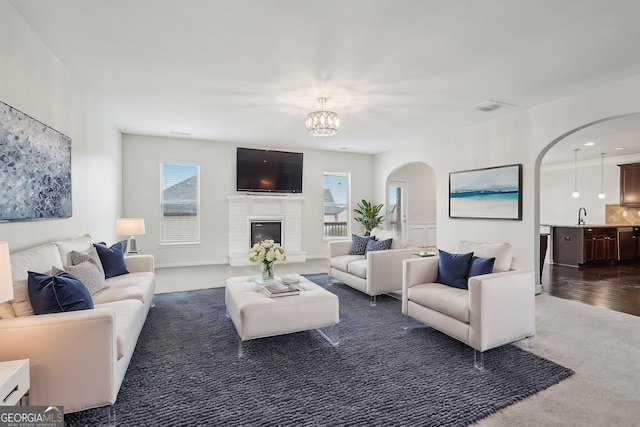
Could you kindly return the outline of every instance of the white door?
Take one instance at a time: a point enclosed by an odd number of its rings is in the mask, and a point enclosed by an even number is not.
[[[405,241],[407,236],[407,217],[406,213],[407,199],[407,181],[388,181],[387,186],[387,228],[393,231]]]

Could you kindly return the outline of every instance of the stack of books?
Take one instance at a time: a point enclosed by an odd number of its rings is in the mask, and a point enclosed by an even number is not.
[[[262,289],[263,293],[272,298],[274,297],[278,297],[296,295],[300,293],[299,289],[292,284],[286,284],[276,279],[272,284],[263,285]]]

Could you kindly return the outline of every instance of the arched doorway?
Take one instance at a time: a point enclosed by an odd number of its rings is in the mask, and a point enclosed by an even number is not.
[[[436,245],[436,182],[434,170],[428,165],[422,162],[413,162],[398,167],[390,173],[386,180],[385,203],[386,223],[385,227],[398,233],[408,245],[423,247]]]
[[[583,207],[588,214],[585,219],[588,224],[611,224],[612,216],[619,207],[620,196],[619,185],[619,164],[636,162],[640,162],[640,112],[625,115],[610,117],[591,122],[567,132],[550,142],[538,155],[535,166],[535,234],[545,231],[551,231],[547,227],[558,225],[578,225],[578,213]],[[544,264],[552,259],[553,244],[549,235],[549,249],[544,260],[538,251],[535,252],[542,269],[537,273],[544,277]],[[579,193],[579,197],[572,197],[573,192]],[[603,198],[599,197],[600,193],[605,194]]]

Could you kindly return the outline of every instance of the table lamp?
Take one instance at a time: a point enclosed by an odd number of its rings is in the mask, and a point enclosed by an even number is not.
[[[0,303],[13,299],[13,285],[12,280],[9,247],[8,242],[0,242]]]
[[[116,233],[123,236],[130,235],[127,246],[127,254],[135,254],[139,253],[139,250],[135,236],[145,234],[145,224],[143,218],[119,218],[116,223]]]

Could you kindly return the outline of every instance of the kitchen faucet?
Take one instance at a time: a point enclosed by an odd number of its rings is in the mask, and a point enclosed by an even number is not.
[[[581,213],[584,212],[584,216],[587,216],[587,213],[585,208],[584,207],[580,207],[579,209],[578,216],[578,225],[584,225],[585,223],[584,219],[582,218]]]

